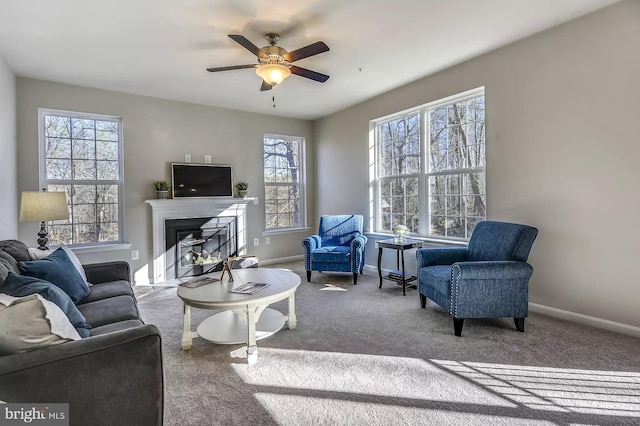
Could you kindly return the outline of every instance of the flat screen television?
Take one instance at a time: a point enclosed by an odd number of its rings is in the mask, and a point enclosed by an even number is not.
[[[196,164],[191,163],[172,163],[172,185],[174,198],[195,197],[233,197],[233,184],[232,167],[228,165]]]

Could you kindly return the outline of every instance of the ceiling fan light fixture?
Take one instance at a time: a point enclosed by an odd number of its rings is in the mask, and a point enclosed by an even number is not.
[[[267,83],[273,86],[279,84],[291,75],[291,70],[286,66],[279,64],[268,63],[260,66],[256,70],[256,74],[260,77]]]

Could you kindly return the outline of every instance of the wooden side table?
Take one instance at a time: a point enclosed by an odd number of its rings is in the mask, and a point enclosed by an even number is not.
[[[378,246],[378,271],[380,283],[378,288],[382,287],[383,278],[392,281],[402,284],[403,290],[403,295],[406,295],[406,284],[417,279],[415,275],[411,274],[407,275],[405,272],[404,253],[405,250],[422,247],[422,241],[410,239],[408,238],[401,242],[397,242],[393,239],[383,240],[377,242]],[[400,273],[391,273],[384,277],[382,275],[381,264],[383,249],[387,248],[396,250],[396,266]],[[401,270],[400,267],[400,258],[401,260]]]

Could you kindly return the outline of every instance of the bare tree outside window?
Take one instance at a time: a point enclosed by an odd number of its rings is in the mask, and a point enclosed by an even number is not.
[[[404,225],[413,233],[417,233],[419,225],[419,183],[421,154],[420,143],[420,114],[413,114],[384,122],[379,125],[379,134],[381,143],[379,168],[380,184],[381,225],[384,230],[390,230],[397,225]]]
[[[120,156],[121,148],[121,121],[117,118],[56,111],[41,111],[42,139],[43,185],[50,191],[65,191],[70,212],[69,220],[51,222],[48,227],[51,243],[55,245],[75,245],[122,242],[121,223],[121,204],[122,168]]]
[[[404,225],[416,236],[457,239],[468,239],[475,225],[486,217],[485,152],[485,103],[483,90],[474,90],[458,97],[441,102],[435,102],[375,123],[375,134],[376,196],[374,203],[376,208],[375,231],[390,232],[395,225]]]
[[[303,197],[304,187],[304,177],[301,166],[304,162],[303,138],[266,135],[263,142],[264,150],[265,215],[266,230],[293,228],[305,226]]]
[[[430,127],[428,184],[429,198],[429,235],[468,239],[476,224],[486,217],[485,156],[485,114],[484,95],[463,101],[455,102],[428,110]]]

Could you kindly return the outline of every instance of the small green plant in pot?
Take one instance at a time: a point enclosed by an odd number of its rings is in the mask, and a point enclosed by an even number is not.
[[[235,185],[238,191],[238,196],[242,198],[246,198],[248,193],[248,189],[249,183],[247,182],[242,181],[240,182],[239,182]]]
[[[152,185],[156,191],[156,197],[159,199],[166,199],[168,195],[168,191],[171,189],[171,185],[169,181],[160,180],[152,183]]]

